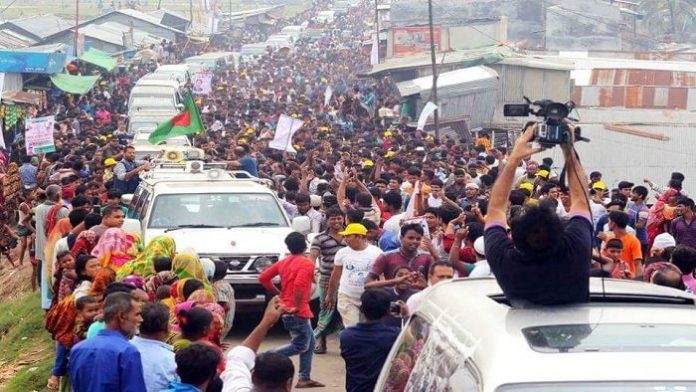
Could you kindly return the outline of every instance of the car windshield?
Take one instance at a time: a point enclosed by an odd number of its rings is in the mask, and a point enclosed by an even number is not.
[[[696,325],[637,323],[618,323],[616,324],[601,324],[597,325],[583,324],[549,325],[524,328],[522,332],[531,348],[537,352],[548,353],[571,352],[631,352],[680,351],[696,351]]]
[[[514,384],[499,387],[495,392],[692,392],[696,391],[696,382],[690,382],[675,381],[671,382],[623,382],[580,382],[546,383]]]
[[[157,196],[154,205],[149,221],[149,228],[167,228],[190,225],[207,225],[217,227],[288,227],[287,221],[282,212],[280,206],[272,195],[262,194],[200,193],[202,194],[170,194]]]

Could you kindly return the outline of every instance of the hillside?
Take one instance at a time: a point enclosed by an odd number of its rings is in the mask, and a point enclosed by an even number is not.
[[[44,312],[40,307],[40,300],[38,291],[32,293],[30,284],[31,268],[27,263],[18,269],[11,269],[4,259],[0,273],[0,337],[0,392],[11,392],[44,391],[46,383],[52,366],[53,352],[52,342],[48,333],[44,330],[43,325]]]

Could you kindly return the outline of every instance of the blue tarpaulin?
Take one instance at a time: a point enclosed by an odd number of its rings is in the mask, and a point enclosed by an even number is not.
[[[0,72],[29,73],[56,74],[62,71],[66,62],[67,56],[66,52],[60,51],[49,51],[38,49],[34,52],[31,48],[20,50],[0,50]]]

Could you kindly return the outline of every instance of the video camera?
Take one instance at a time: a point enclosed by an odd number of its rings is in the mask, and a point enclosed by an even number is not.
[[[571,101],[565,104],[547,100],[532,101],[525,96],[526,104],[508,104],[504,105],[504,117],[526,117],[533,115],[545,119],[539,123],[534,135],[534,141],[538,142],[541,146],[549,148],[554,146],[568,143],[570,127],[563,121],[575,108],[575,103]],[[575,140],[589,141],[590,140],[582,137],[580,127],[575,127]],[[536,110],[532,109],[532,105],[539,108]]]

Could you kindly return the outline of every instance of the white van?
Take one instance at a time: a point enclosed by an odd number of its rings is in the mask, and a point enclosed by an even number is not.
[[[178,250],[193,248],[201,259],[225,262],[228,266],[227,280],[234,286],[236,304],[257,307],[265,306],[266,292],[258,281],[259,273],[288,254],[284,239],[291,231],[305,231],[310,223],[305,217],[297,218],[291,222],[273,191],[257,179],[238,179],[231,173],[214,164],[207,164],[201,161],[186,161],[179,164],[168,164],[143,173],[141,182],[134,195],[128,195],[123,199],[130,200],[128,227],[138,226],[145,244],[158,235],[167,235],[174,238]]]
[[[333,23],[335,19],[336,14],[335,11],[322,11],[318,12],[315,18],[318,22],[326,24],[327,23]]]
[[[190,77],[189,67],[185,64],[170,64],[166,65],[162,65],[155,70],[154,74],[161,75],[166,75],[177,81],[182,86],[189,82],[191,78]]]
[[[290,25],[292,26],[287,26],[282,29],[281,30],[280,34],[293,36],[294,41],[301,40],[304,36],[304,32],[305,28],[301,25]]]
[[[682,291],[637,281],[592,278],[590,284],[590,303],[564,306],[514,308],[508,302],[494,278],[471,278],[443,282],[432,287],[395,342],[378,379],[374,391],[559,392],[595,392],[696,391],[692,365],[696,360],[696,297]]]
[[[163,123],[168,121],[179,112],[164,113],[160,111],[140,111],[129,116],[129,120],[127,132],[130,135],[134,135],[137,133],[150,133]]]
[[[141,112],[162,112],[173,115],[177,113],[177,107],[175,102],[172,98],[160,97],[135,97],[130,100],[128,111],[129,116],[136,115]]]
[[[246,44],[241,46],[240,54],[242,57],[255,56],[261,56],[267,54],[267,45],[264,43],[256,43],[252,44]]]
[[[131,90],[128,105],[129,109],[133,107],[133,100],[137,98],[141,98],[162,99],[172,103],[172,107],[178,108],[183,104],[183,98],[178,88],[170,85],[166,85],[148,84],[150,83],[154,83],[154,81],[144,81],[144,84],[136,84]],[[174,80],[172,83],[176,83]]]
[[[291,35],[283,34],[275,34],[270,36],[269,36],[265,42],[265,45],[271,47],[276,50],[287,48],[288,49],[292,49],[294,46],[294,40]]]

